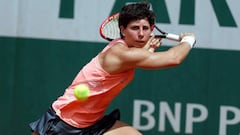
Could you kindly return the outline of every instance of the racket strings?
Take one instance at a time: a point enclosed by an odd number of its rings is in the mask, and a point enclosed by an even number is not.
[[[105,36],[106,37],[112,39],[119,38],[120,36],[120,31],[118,25],[118,20],[119,19],[115,18],[113,19],[107,23],[105,25],[102,29],[103,33]]]

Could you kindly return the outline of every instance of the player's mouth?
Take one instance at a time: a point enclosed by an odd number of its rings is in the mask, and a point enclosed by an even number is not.
[[[140,40],[135,41],[140,44],[145,44],[146,42],[141,40],[139,41]]]
[[[140,48],[146,44],[146,42],[144,41],[138,41],[140,40],[136,41],[137,46]]]

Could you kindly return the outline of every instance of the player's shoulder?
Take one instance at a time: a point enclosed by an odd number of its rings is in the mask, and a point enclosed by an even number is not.
[[[111,52],[117,54],[121,54],[127,51],[128,51],[129,48],[124,44],[120,42],[118,42],[114,44],[109,50]]]
[[[118,38],[114,39],[114,40],[110,42],[110,46],[121,45],[127,46],[126,42],[122,39],[121,38]]]

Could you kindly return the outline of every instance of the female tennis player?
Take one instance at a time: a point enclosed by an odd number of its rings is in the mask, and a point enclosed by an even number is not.
[[[149,9],[149,5],[145,3],[135,3],[124,6],[120,12],[119,19],[119,26],[121,34],[121,38],[116,39],[110,42],[102,51],[80,70],[70,86],[66,89],[64,94],[55,101],[53,103],[47,112],[45,112],[41,118],[34,122],[30,123],[32,135],[102,135],[142,135],[139,131],[126,123],[120,121],[120,112],[117,108],[107,115],[104,114],[109,104],[134,77],[134,71],[136,68],[147,69],[160,69],[172,67],[179,65],[186,57],[190,51],[195,41],[195,35],[190,33],[184,34],[180,34],[181,41],[175,46],[165,51],[155,51],[155,49],[161,45],[161,39],[155,38],[152,34],[152,26],[154,25],[155,17],[154,13]],[[84,82],[90,89],[90,94],[87,100],[83,101],[80,101],[76,99],[73,93],[74,87]]]

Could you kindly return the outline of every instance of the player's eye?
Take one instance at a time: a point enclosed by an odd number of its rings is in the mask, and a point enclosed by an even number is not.
[[[131,29],[136,30],[140,29],[139,28],[139,26],[134,26],[132,27],[131,28]]]
[[[143,30],[149,30],[151,28],[147,26],[145,26],[144,25]]]

